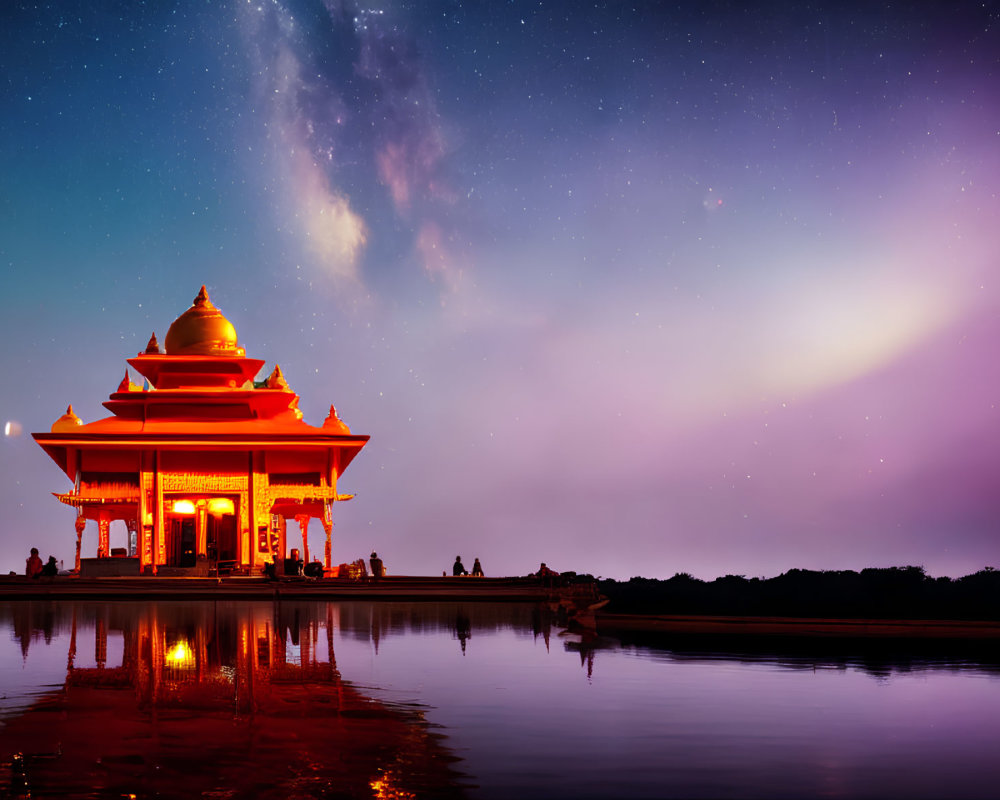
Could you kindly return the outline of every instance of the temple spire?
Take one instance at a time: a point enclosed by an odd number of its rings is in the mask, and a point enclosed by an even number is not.
[[[266,380],[266,387],[270,389],[277,389],[291,391],[289,385],[283,375],[280,366],[276,364],[273,371]]]
[[[211,301],[207,292],[206,286],[202,285],[198,294],[193,302],[193,306],[199,307],[203,307],[207,309],[214,309],[215,307]]]

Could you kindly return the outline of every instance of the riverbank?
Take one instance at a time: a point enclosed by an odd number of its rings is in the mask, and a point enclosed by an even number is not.
[[[851,619],[729,616],[617,614],[599,613],[596,617],[597,633],[642,632],[683,636],[768,637],[825,639],[866,639],[975,640],[1000,642],[1000,622],[968,620]]]
[[[939,620],[978,620],[986,622],[1000,622],[1000,571],[989,568],[957,579],[928,576],[920,566],[863,569],[862,571],[817,571],[794,569],[773,578],[749,578],[739,575],[729,575],[710,581],[702,581],[682,572],[666,580],[635,577],[628,581],[598,580],[598,591],[610,601],[606,611],[613,614],[731,618],[797,618],[813,620]]]
[[[377,580],[320,579],[316,580],[296,579],[273,581],[257,577],[189,578],[168,577],[27,579],[21,576],[0,576],[0,599],[23,600],[139,600],[143,599],[186,600],[230,599],[241,600],[368,600],[464,602],[527,602],[556,604],[565,599],[572,605],[574,591],[567,587],[553,588],[532,577],[492,578],[393,576]],[[873,619],[737,615],[606,613],[602,610],[588,614],[580,604],[580,613],[569,616],[580,626],[608,635],[627,633],[665,635],[687,638],[867,639],[872,640],[976,641],[1000,644],[1000,622],[979,620]]]
[[[355,580],[335,578],[270,580],[260,577],[189,578],[179,577],[134,577],[82,578],[62,576],[50,579],[29,579],[22,576],[0,576],[0,599],[92,598],[97,599],[266,599],[279,598],[429,600],[468,600],[542,602],[551,599],[553,590],[537,578],[491,578],[394,576],[373,580],[369,579]]]

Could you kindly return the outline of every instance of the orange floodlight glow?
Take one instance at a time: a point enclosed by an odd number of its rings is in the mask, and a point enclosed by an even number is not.
[[[189,500],[178,500],[173,503],[172,510],[174,514],[195,514],[195,507],[193,502]]]
[[[212,498],[207,501],[207,510],[209,514],[217,516],[235,513],[235,508],[232,499],[226,498]]]

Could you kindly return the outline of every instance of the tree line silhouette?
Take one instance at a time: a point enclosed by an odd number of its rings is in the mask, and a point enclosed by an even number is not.
[[[991,567],[957,579],[927,576],[923,567],[868,568],[860,571],[818,571],[794,569],[772,578],[747,578],[741,575],[727,575],[711,581],[699,580],[686,573],[679,573],[666,580],[634,577],[628,581],[598,580],[599,591],[611,600],[603,611],[608,613],[643,614],[804,617],[858,619],[933,619],[1000,620],[1000,572]]]

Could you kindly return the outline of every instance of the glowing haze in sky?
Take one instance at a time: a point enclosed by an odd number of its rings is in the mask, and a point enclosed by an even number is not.
[[[539,563],[612,577],[739,574],[917,564],[934,574],[961,575],[1000,561],[1000,263],[1000,38],[995,3],[823,3],[343,2],[308,0],[119,3],[4,3],[0,15],[0,262],[3,266],[0,482],[0,569],[22,569],[30,544],[72,563],[74,512],[50,497],[70,484],[27,433],[46,430],[71,401],[84,422],[100,418],[131,357],[189,306],[203,282],[250,354],[280,364],[309,422],[319,425],[332,401],[353,430],[373,437],[341,482],[357,498],[335,509],[335,561],[379,551],[391,573],[431,574],[479,556],[488,574],[525,574]],[[97,550],[92,522],[84,537],[85,556]]]

